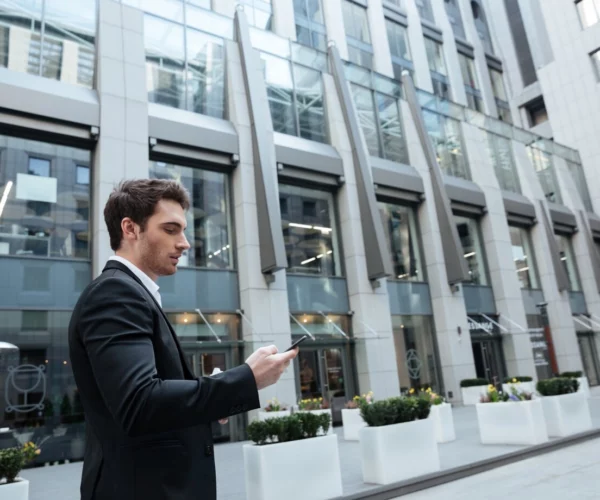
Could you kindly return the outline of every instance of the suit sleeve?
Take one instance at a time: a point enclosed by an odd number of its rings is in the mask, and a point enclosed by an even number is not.
[[[133,283],[117,278],[109,278],[99,282],[90,292],[81,311],[79,327],[80,338],[87,352],[96,382],[109,410],[126,434],[133,436],[178,429],[212,421],[259,407],[258,391],[253,373],[248,365],[244,364],[213,377],[204,377],[193,380],[163,380],[158,377],[155,361],[152,339],[154,331],[152,310],[146,299]]]

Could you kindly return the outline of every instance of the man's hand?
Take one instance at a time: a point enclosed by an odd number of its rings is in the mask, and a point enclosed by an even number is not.
[[[277,347],[273,345],[266,347],[261,347],[248,357],[246,362],[250,367],[253,373],[257,387],[260,390],[277,382],[284,371],[288,367],[290,363],[297,355],[299,350],[297,347],[290,351],[279,353]]]

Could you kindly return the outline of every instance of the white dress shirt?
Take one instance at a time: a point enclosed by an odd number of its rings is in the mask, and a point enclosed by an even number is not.
[[[150,293],[156,300],[161,307],[162,307],[161,297],[158,291],[159,287],[155,281],[150,278],[147,274],[142,271],[136,266],[126,259],[122,257],[114,255],[116,256],[112,256],[107,260],[115,260],[125,265],[141,280],[143,284]]]

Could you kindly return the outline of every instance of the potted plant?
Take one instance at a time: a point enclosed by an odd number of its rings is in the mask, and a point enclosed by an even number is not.
[[[502,392],[510,394],[512,391],[512,387],[516,386],[517,390],[529,393],[535,393],[535,385],[532,377],[528,376],[517,376],[513,377],[506,377],[502,386]]]
[[[560,378],[538,381],[537,390],[542,396],[541,401],[549,437],[562,437],[592,429],[592,423],[587,398],[584,392],[578,391],[579,384],[577,378]]]
[[[361,404],[371,404],[373,401],[373,394],[371,391],[367,394],[363,394],[362,396],[355,395],[353,399],[347,402],[344,409],[342,409],[342,418],[344,437],[345,440],[359,440],[359,430],[367,425],[362,418],[360,411]]]
[[[431,406],[430,399],[414,397],[394,397],[388,399],[361,406],[361,415],[367,426],[359,430],[359,437],[364,483],[388,484],[441,470],[433,420],[428,418]]]
[[[475,379],[465,379],[460,382],[461,391],[462,395],[463,405],[475,405],[479,403],[481,396],[487,392],[488,381],[485,379],[481,379],[477,378]]]
[[[305,470],[310,470],[311,499],[320,500],[342,496],[342,486],[337,435],[317,435],[326,434],[330,426],[331,418],[329,414],[318,415],[306,412],[285,417],[253,422],[248,425],[247,434],[254,444],[245,444],[243,448],[247,500],[305,500],[307,494],[305,488],[297,488],[299,472]]]
[[[329,402],[321,397],[317,398],[313,398],[303,399],[298,403],[298,413],[303,413],[308,412],[312,413],[316,415],[329,415],[331,421],[332,416],[330,407]],[[327,432],[329,434],[333,434],[333,430],[331,426],[330,426]]]
[[[526,445],[540,444],[549,440],[541,402],[539,399],[532,399],[532,393],[518,390],[514,384],[510,393],[497,391],[493,385],[489,385],[486,394],[481,397],[481,402],[476,406],[480,437],[482,444],[503,444]]]
[[[428,418],[432,419],[434,423],[434,427],[437,443],[453,442],[456,438],[453,419],[452,406],[441,396],[432,391],[430,387],[419,391],[419,396],[429,400],[431,404],[431,410]],[[409,396],[417,393],[411,388]]]
[[[40,453],[39,449],[33,442],[27,442],[21,447],[17,447],[0,450],[0,497],[4,500],[28,500],[29,496],[29,482],[18,476],[19,472]]]
[[[559,377],[570,378],[574,378],[578,380],[579,386],[578,390],[584,393],[587,398],[591,397],[590,396],[590,392],[589,385],[587,377],[583,376],[583,371],[575,371],[571,372],[564,372],[559,375]]]
[[[259,420],[263,421],[268,419],[285,417],[290,415],[290,412],[284,404],[280,403],[276,397],[275,397],[267,402],[267,406],[259,412]]]

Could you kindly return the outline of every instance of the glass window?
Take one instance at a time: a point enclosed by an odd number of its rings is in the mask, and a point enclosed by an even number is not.
[[[462,246],[472,284],[479,285],[487,285],[487,273],[484,252],[479,231],[479,225],[478,220],[459,216],[454,216]]]
[[[600,50],[593,51],[590,55],[594,69],[596,75],[596,79],[600,81]]]
[[[422,112],[427,130],[437,155],[437,159],[440,166],[445,174],[470,180],[470,176],[466,159],[463,153],[462,140],[462,134],[460,126],[460,122],[451,118],[423,109]]]
[[[407,31],[406,27],[387,18],[385,20],[391,55],[400,59],[410,61],[412,60],[411,55]]]
[[[321,0],[294,0],[294,7],[296,26],[297,41],[302,44],[312,47],[318,50],[327,51],[326,29],[324,23],[324,19]]]
[[[573,250],[571,237],[563,235],[557,234],[555,236],[559,248],[560,258],[562,262],[569,280],[570,290],[574,292],[581,291],[581,288],[575,261],[575,255]]]
[[[442,390],[440,368],[434,336],[433,320],[431,316],[404,316],[392,315],[392,324],[398,375],[401,392],[405,393],[412,388],[417,389],[430,387],[432,391],[438,393]]]
[[[430,71],[436,72],[442,75],[447,75],[444,56],[443,53],[443,48],[442,44],[430,38],[425,37],[424,41],[425,41],[426,52],[429,65]]]
[[[188,52],[187,95],[188,102],[187,109],[197,113],[220,118],[225,117],[225,59],[223,43],[221,39],[205,33],[187,28],[186,32]]]
[[[33,74],[91,88],[94,82],[96,19],[96,0],[82,0],[74,3],[63,0],[25,0],[17,2],[6,0],[0,0],[0,65],[12,70]]]
[[[562,199],[555,173],[553,165],[552,157],[550,154],[533,147],[528,147],[528,153],[531,161],[536,171],[545,196],[547,200],[556,203],[562,204]]]
[[[539,285],[536,273],[535,263],[528,230],[520,227],[513,226],[509,226],[512,248],[512,252],[517,274],[522,289],[538,289]]]
[[[565,161],[575,183],[577,189],[580,196],[585,209],[589,212],[594,212],[587,181],[586,180],[582,165],[568,160]]]
[[[167,312],[166,314],[172,325],[179,340],[183,342],[209,342],[216,341],[214,334],[223,340],[237,340],[239,336],[239,316],[231,314],[204,314],[204,319],[196,311],[186,311],[184,312]],[[203,375],[210,376],[212,372],[212,368],[205,374],[203,370]]]
[[[350,0],[345,0],[343,4],[343,15],[346,35],[367,44],[371,44],[370,34],[366,9],[359,5],[354,3]]]
[[[295,314],[294,319],[290,318],[291,336],[301,336],[307,333],[303,330],[308,330],[311,334],[318,338],[320,337],[328,339],[332,337],[342,338],[343,336],[340,331],[351,337],[350,322],[348,316],[329,314],[324,315],[316,314]],[[307,340],[304,345],[309,345]],[[299,322],[302,326],[298,326]]]
[[[354,101],[365,140],[370,154],[376,156],[380,156],[378,133],[372,91],[355,85],[351,85],[354,97]]]
[[[495,69],[489,68],[490,75],[492,86],[493,91],[495,98],[504,101],[508,100],[506,95],[503,77],[503,73]]]
[[[456,0],[445,0],[444,3],[448,19],[451,25],[455,36],[459,38],[466,39],[466,36],[463,22],[460,10]]]
[[[490,151],[490,155],[499,184],[501,189],[517,193],[521,193],[520,184],[513,155],[511,140],[507,138],[494,134],[488,132],[488,146]]]
[[[295,93],[296,107],[299,124],[299,128],[300,136],[306,139],[324,143],[327,139],[326,134],[324,111],[322,76],[320,72],[295,64],[293,66],[294,73]]]
[[[476,77],[475,63],[473,59],[459,52],[458,56],[464,83],[465,85],[474,89],[478,89],[479,88],[477,76]]]
[[[417,218],[415,209],[411,207],[383,202],[379,202],[378,204],[392,261],[394,268],[394,279],[413,281],[425,281],[422,266],[419,248],[417,226]]]
[[[78,165],[76,167],[76,183],[80,185],[89,185],[90,183],[90,168],[86,166]]]
[[[431,0],[416,0],[416,4],[421,18],[434,23],[434,17],[432,8],[431,4]]]
[[[341,276],[338,237],[335,221],[334,196],[328,192],[285,185],[279,185],[280,206],[286,205],[286,212],[282,214],[282,227],[287,257],[289,273],[329,276]]]
[[[247,15],[248,21],[254,27],[264,30],[272,30],[272,5],[271,0],[241,0],[244,5],[245,3],[245,11]]]
[[[189,242],[191,247],[180,259],[179,267],[198,267],[216,269],[230,269],[234,267],[233,260],[232,236],[230,216],[229,183],[228,176],[223,173],[154,161],[150,161],[150,178],[171,179],[180,182],[190,193],[191,206],[186,215],[187,219],[187,227],[185,235]]]
[[[89,187],[78,186],[74,165],[78,163],[91,163],[91,155],[89,151],[64,146],[5,136],[0,136],[0,190],[0,225],[0,255],[89,259],[89,208],[90,198]],[[37,153],[41,157],[31,156]]]
[[[589,27],[597,23],[600,17],[599,15],[600,11],[600,0],[579,0],[576,4],[582,26],[584,29]]]
[[[530,102],[524,106],[528,117],[530,127],[534,127],[544,122],[548,121],[548,115],[543,97],[541,97]]]

